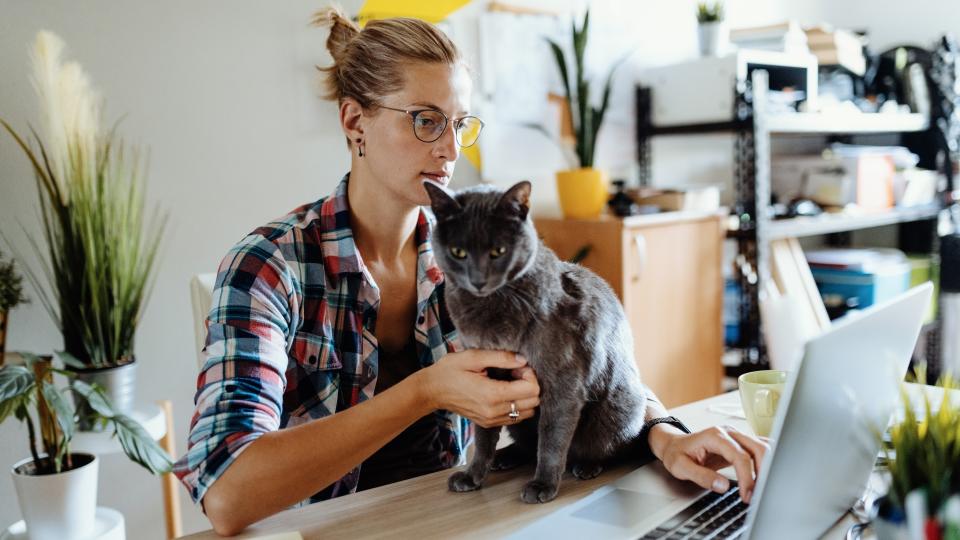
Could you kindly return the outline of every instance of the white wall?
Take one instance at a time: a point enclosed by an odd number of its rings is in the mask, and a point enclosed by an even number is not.
[[[213,271],[226,249],[251,229],[299,204],[328,194],[349,164],[333,106],[316,98],[314,65],[330,62],[324,47],[325,32],[307,27],[308,16],[324,2],[299,0],[282,2],[228,0],[147,2],[0,0],[0,116],[22,129],[37,119],[36,101],[29,82],[28,48],[37,30],[48,29],[60,34],[68,44],[68,56],[81,62],[106,97],[108,120],[127,114],[121,129],[124,137],[150,146],[149,200],[170,211],[171,229],[166,237],[155,290],[137,337],[140,400],[173,399],[179,451],[183,451],[192,405],[196,365],[187,283],[192,274]],[[960,33],[951,0],[924,0],[878,7],[876,2],[796,2],[760,0],[732,0],[728,9],[732,26],[762,24],[793,16],[805,23],[834,18],[837,23],[874,29],[876,42],[929,41],[950,23]],[[596,0],[596,15],[637,40],[637,67],[692,57],[696,49],[693,0],[632,2],[624,0]],[[130,538],[162,538],[163,528],[159,482],[119,456],[108,456],[102,465],[100,503],[125,513]],[[39,232],[35,189],[27,162],[7,137],[0,137],[0,226],[22,252],[28,252],[20,224],[33,236]],[[12,312],[8,348],[48,352],[62,346],[57,332],[37,302]],[[25,432],[17,425],[0,426],[0,465],[6,466],[27,455]],[[10,480],[0,480],[0,527],[20,518]],[[186,532],[208,527],[201,514],[184,501]],[[612,122],[606,135],[632,137],[632,120],[627,112],[621,122]],[[561,9],[583,3],[537,0],[523,3]],[[467,184],[476,177],[462,164],[456,181]],[[716,166],[708,152],[691,159],[707,168]],[[355,13],[361,0],[342,2]],[[601,156],[601,160],[616,161],[622,156]],[[469,23],[458,19],[455,29]]]

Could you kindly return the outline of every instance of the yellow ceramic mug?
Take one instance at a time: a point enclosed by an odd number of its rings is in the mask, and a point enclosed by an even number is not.
[[[770,436],[780,396],[783,391],[787,376],[786,371],[774,370],[763,370],[746,373],[740,376],[738,380],[742,405],[747,421],[758,436]]]

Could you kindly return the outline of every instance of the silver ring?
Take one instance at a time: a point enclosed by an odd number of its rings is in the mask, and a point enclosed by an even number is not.
[[[516,403],[511,401],[510,406],[510,412],[508,413],[508,417],[513,420],[515,421],[519,419],[520,414],[518,410],[517,411]]]

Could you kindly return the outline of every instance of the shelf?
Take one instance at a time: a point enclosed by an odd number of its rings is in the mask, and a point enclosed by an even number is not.
[[[856,134],[914,132],[926,130],[929,122],[924,115],[915,113],[837,113],[833,114],[817,113],[789,113],[767,115],[765,123],[767,132],[781,134]],[[750,126],[750,121],[732,121],[649,126],[648,136],[722,133],[731,133]]]
[[[796,114],[779,114],[767,116],[766,128],[770,133],[795,134],[846,134],[869,133],[889,133],[922,131],[928,128],[927,118],[923,114],[877,113],[837,113],[833,114],[813,113],[798,113]]]
[[[939,204],[928,205],[908,208],[899,208],[888,211],[857,215],[833,214],[826,214],[815,217],[804,217],[770,221],[768,228],[768,236],[770,240],[794,237],[802,237],[849,231],[884,226],[894,224],[935,218],[940,210]]]

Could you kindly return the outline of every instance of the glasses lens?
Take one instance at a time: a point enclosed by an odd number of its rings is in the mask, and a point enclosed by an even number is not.
[[[446,126],[446,119],[440,112],[427,110],[418,113],[414,119],[414,129],[416,137],[420,140],[426,142],[432,142],[437,140],[442,134]]]
[[[458,123],[457,131],[459,142],[462,147],[469,147],[476,143],[479,137],[483,125],[479,118],[471,116],[463,117]]]

